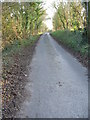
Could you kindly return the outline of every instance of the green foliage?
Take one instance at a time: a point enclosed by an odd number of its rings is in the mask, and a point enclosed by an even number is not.
[[[11,57],[17,54],[17,53],[21,53],[21,52],[24,47],[31,46],[34,44],[39,37],[39,35],[33,35],[35,36],[31,36],[27,39],[22,39],[22,41],[16,40],[11,44],[7,44],[3,50],[2,52],[3,64],[4,65],[7,67],[11,66],[9,65],[12,64],[13,64],[13,59],[12,61],[13,57]]]
[[[22,39],[22,41],[16,40],[11,44],[7,44],[3,50],[2,53],[3,51],[3,55],[6,54],[4,55],[9,54],[13,54],[17,52],[23,47],[31,45],[33,45],[36,40],[38,39],[39,35],[33,35],[35,36],[31,36],[27,39]]]
[[[9,2],[4,3],[6,2],[2,3],[2,37],[3,41],[2,46],[3,48],[8,45],[13,43],[16,40],[20,40],[28,38],[31,34],[32,35],[38,34],[38,32],[40,29],[42,25],[42,21],[43,21],[45,15],[45,11],[42,6],[42,3],[38,2],[27,2],[23,3],[25,2],[18,3],[17,1],[16,3],[14,2],[9,3]]]
[[[52,35],[57,39],[67,46],[71,48],[75,51],[77,51],[81,53],[83,55],[87,55],[88,53],[88,41],[86,37],[87,33],[86,35],[87,24],[86,11],[87,11],[85,5],[78,1],[79,2],[66,2],[68,3],[62,2],[58,4],[60,5],[55,5],[54,3],[54,7],[56,10],[56,12],[53,18],[53,22],[54,30],[56,30],[56,32],[53,32]],[[89,33],[89,29],[88,32]],[[89,36],[89,34],[87,35]],[[89,4],[90,6],[90,3]]]
[[[75,30],[83,29],[86,25],[86,11],[84,9],[83,4],[82,6],[81,2],[70,2],[64,3],[66,2],[60,2],[58,6],[57,7],[54,3],[54,7],[56,10],[55,14],[53,18],[53,22],[54,30],[60,30],[64,29]],[[84,21],[83,19],[84,17]]]
[[[68,30],[59,30],[52,33],[53,38],[54,37],[59,41],[64,44],[70,48],[71,48],[75,51],[79,52],[83,55],[88,55],[88,43],[87,42],[83,42],[82,33],[80,31],[72,32]]]

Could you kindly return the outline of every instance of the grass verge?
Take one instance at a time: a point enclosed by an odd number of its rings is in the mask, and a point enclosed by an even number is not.
[[[25,40],[24,39],[20,41],[16,40],[12,45],[9,45],[5,47],[2,53],[3,63],[3,71],[2,78],[3,76],[2,85],[2,108],[3,118],[10,118],[14,117],[16,113],[19,109],[20,107],[20,103],[24,100],[26,92],[24,90],[25,85],[27,81],[28,76],[28,72],[27,68],[30,63],[30,62],[32,58],[33,53],[35,49],[36,44],[39,38],[39,36],[32,36]]]
[[[78,31],[75,32],[67,30],[61,30],[63,31],[59,30],[57,31],[51,33],[51,34],[54,39],[65,48],[76,57],[77,57],[80,62],[83,62],[81,63],[85,66],[88,66],[88,49],[89,45],[88,47],[88,42],[86,38],[82,35],[82,32]]]

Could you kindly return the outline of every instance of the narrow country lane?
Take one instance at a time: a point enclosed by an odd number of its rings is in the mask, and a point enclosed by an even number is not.
[[[87,69],[80,64],[75,58],[66,51],[59,45],[58,45],[48,33],[41,36],[40,39],[37,44],[36,51],[34,55],[31,63],[29,67],[30,68],[31,67],[29,78],[28,77],[29,81],[25,87],[26,91],[27,89],[28,94],[31,94],[31,96],[28,95],[25,101],[24,101],[20,110],[17,114],[17,118],[87,118],[88,116],[88,84]]]

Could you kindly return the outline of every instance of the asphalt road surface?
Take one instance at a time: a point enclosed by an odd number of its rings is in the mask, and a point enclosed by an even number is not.
[[[28,77],[29,81],[27,84],[25,88],[27,90],[28,94],[31,94],[31,96],[28,95],[23,103],[21,108],[17,115],[18,118],[87,118],[88,116],[88,84],[87,69],[80,64],[74,57],[65,50],[64,50],[48,33],[41,36],[39,41],[36,47],[36,51],[34,55],[31,63],[29,67],[31,67],[29,78]]]

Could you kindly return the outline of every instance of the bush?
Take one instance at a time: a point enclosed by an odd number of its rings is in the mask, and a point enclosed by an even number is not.
[[[84,32],[79,31],[73,32],[75,31],[63,30],[62,31],[60,30],[53,32],[50,34],[59,41],[64,44],[70,48],[71,48],[75,51],[79,52],[83,55],[87,55],[88,53],[88,45],[87,41],[85,37],[83,39],[82,34]]]

